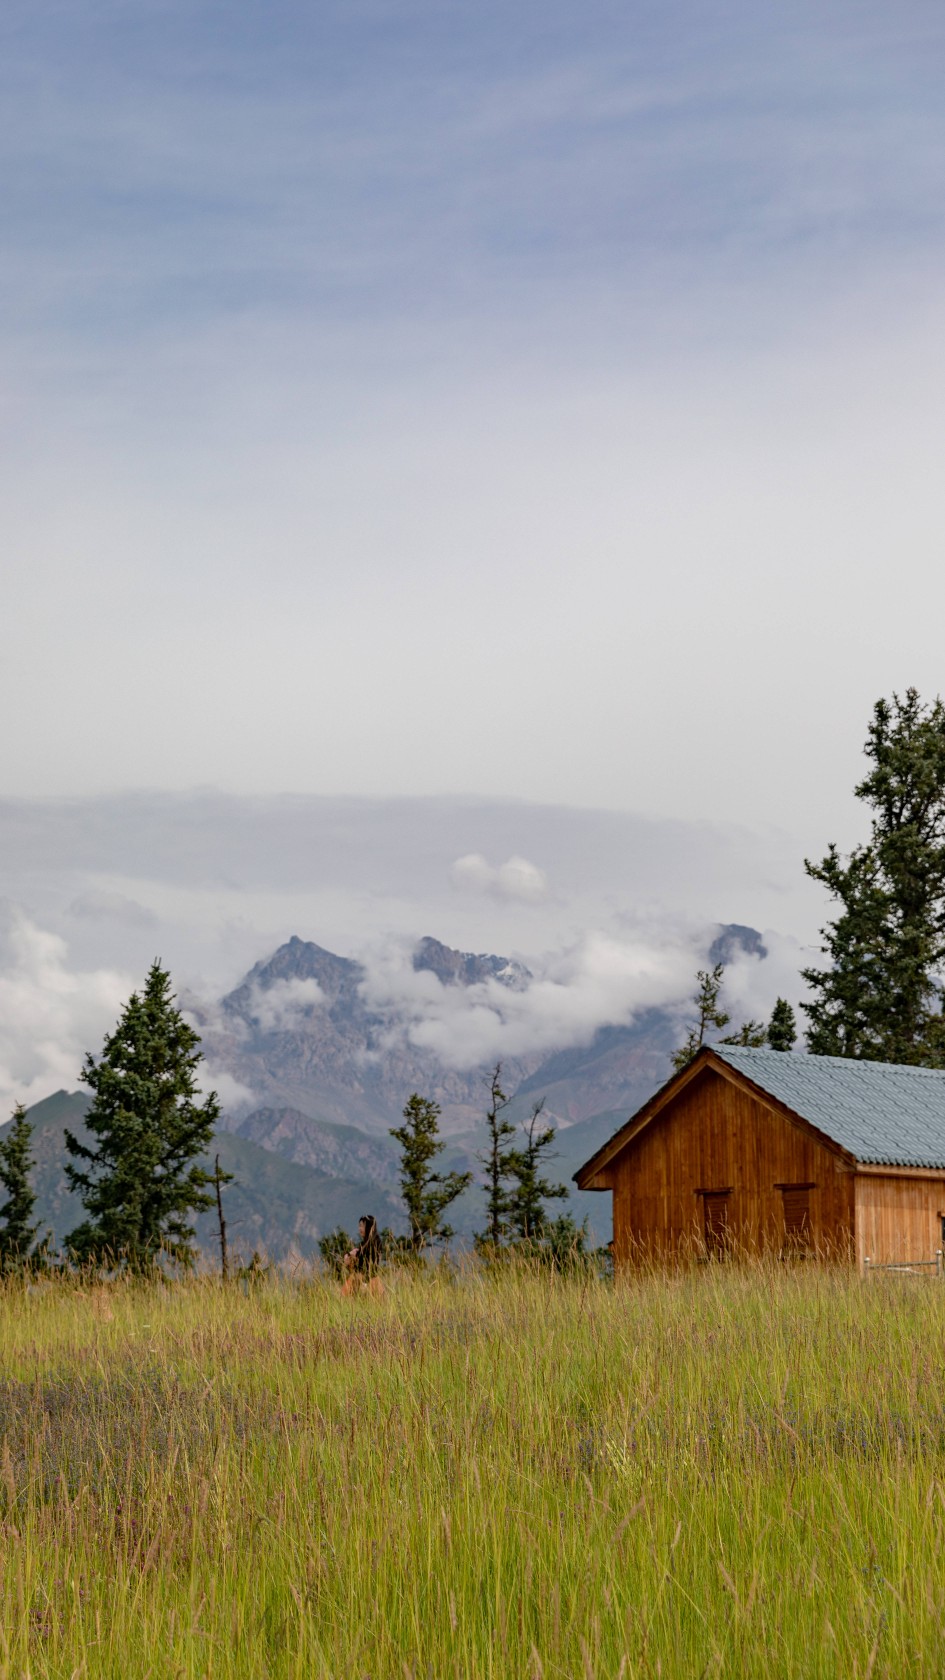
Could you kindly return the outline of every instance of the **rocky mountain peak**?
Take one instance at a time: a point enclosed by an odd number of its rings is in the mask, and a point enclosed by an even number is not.
[[[326,999],[351,1003],[363,976],[363,968],[356,962],[331,952],[314,942],[293,936],[270,956],[254,965],[241,984],[223,999],[223,1008],[241,1015],[251,1008],[254,995],[289,981],[315,980]]]
[[[509,958],[487,954],[466,953],[449,947],[430,936],[423,936],[413,955],[414,970],[432,972],[445,985],[460,985],[467,986],[493,979],[514,990],[524,990],[532,976],[525,966]]]
[[[735,923],[721,925],[717,936],[709,948],[708,959],[711,965],[719,964],[728,965],[741,953],[763,960],[768,953],[760,932],[752,927]]]

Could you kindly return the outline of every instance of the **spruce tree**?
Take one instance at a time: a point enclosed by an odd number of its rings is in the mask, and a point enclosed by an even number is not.
[[[911,687],[904,696],[876,702],[864,751],[871,767],[854,791],[871,813],[871,838],[844,859],[833,844],[819,864],[805,861],[808,874],[827,888],[837,906],[836,918],[821,931],[826,968],[803,971],[813,996],[802,1005],[808,1018],[808,1049],[814,1053],[945,1067],[945,1014],[942,1009],[945,974],[945,706],[939,698],[928,706]]]
[[[791,1052],[797,1037],[797,1032],[794,1012],[790,1004],[785,998],[777,997],[766,1032],[766,1042],[771,1049],[781,1052]]]
[[[431,1163],[444,1147],[438,1124],[441,1109],[434,1102],[413,1092],[403,1110],[404,1125],[390,1129],[390,1135],[401,1145],[400,1185],[410,1224],[409,1247],[417,1257],[434,1244],[448,1241],[453,1234],[452,1228],[442,1220],[445,1210],[468,1186],[472,1178],[471,1172],[437,1173],[431,1170]]]
[[[40,1226],[31,1222],[36,1199],[30,1180],[33,1163],[31,1151],[32,1127],[22,1103],[16,1103],[8,1130],[0,1140],[0,1181],[8,1198],[0,1208],[0,1268],[4,1272],[24,1268],[36,1255],[30,1254]]]
[[[199,1037],[175,1006],[168,973],[155,960],[141,994],[133,993],[97,1061],[88,1054],[81,1077],[94,1093],[85,1123],[92,1140],[88,1147],[66,1131],[66,1147],[72,1159],[65,1167],[70,1186],[80,1192],[88,1218],[65,1239],[67,1249],[76,1262],[122,1264],[133,1270],[149,1269],[165,1257],[189,1268],[194,1261],[192,1214],[211,1207],[214,1197],[206,1188],[212,1177],[195,1163],[209,1147],[220,1112],[215,1092],[198,1102],[197,1067],[201,1057]]]
[[[569,1192],[565,1185],[553,1183],[541,1176],[541,1158],[553,1143],[556,1133],[555,1126],[541,1124],[544,1103],[544,1097],[533,1106],[529,1119],[524,1125],[524,1146],[515,1152],[511,1164],[511,1175],[514,1187],[510,1194],[509,1225],[516,1239],[523,1243],[537,1243],[542,1240],[548,1223],[544,1203],[548,1200],[566,1198]]]
[[[509,1232],[509,1216],[513,1199],[508,1186],[514,1174],[516,1155],[509,1142],[515,1135],[515,1128],[503,1114],[511,1099],[506,1096],[501,1085],[501,1066],[499,1062],[490,1076],[489,1105],[486,1115],[488,1134],[487,1148],[478,1157],[485,1170],[487,1228],[476,1239],[480,1247],[497,1250]]]

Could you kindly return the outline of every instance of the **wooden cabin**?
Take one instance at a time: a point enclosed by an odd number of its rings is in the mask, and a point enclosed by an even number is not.
[[[716,1045],[704,1048],[609,1139],[574,1176],[580,1189],[613,1192],[614,1258],[618,1273],[638,1259],[704,1258],[732,1253],[821,1254],[876,1264],[933,1263],[945,1244],[945,1070]]]

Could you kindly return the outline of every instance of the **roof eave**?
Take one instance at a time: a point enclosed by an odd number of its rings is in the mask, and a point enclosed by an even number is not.
[[[581,1190],[610,1188],[608,1186],[589,1182],[605,1169],[610,1162],[662,1109],[682,1089],[707,1065],[707,1047],[703,1047],[686,1067],[674,1073],[644,1105],[623,1124],[573,1176],[573,1180]]]

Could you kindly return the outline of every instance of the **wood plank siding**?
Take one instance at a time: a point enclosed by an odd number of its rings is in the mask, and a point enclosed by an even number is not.
[[[594,1185],[613,1189],[615,1262],[622,1269],[638,1258],[681,1256],[709,1252],[797,1252],[807,1248],[840,1257],[852,1255],[854,1228],[854,1167],[851,1159],[810,1128],[711,1068],[702,1068],[636,1135],[631,1137],[594,1178]]]
[[[881,1168],[857,1174],[855,1186],[856,1254],[860,1265],[867,1257],[877,1264],[933,1260],[937,1249],[943,1248],[942,1219],[945,1214],[945,1173],[940,1178],[927,1173],[912,1177],[900,1172],[884,1174]]]

